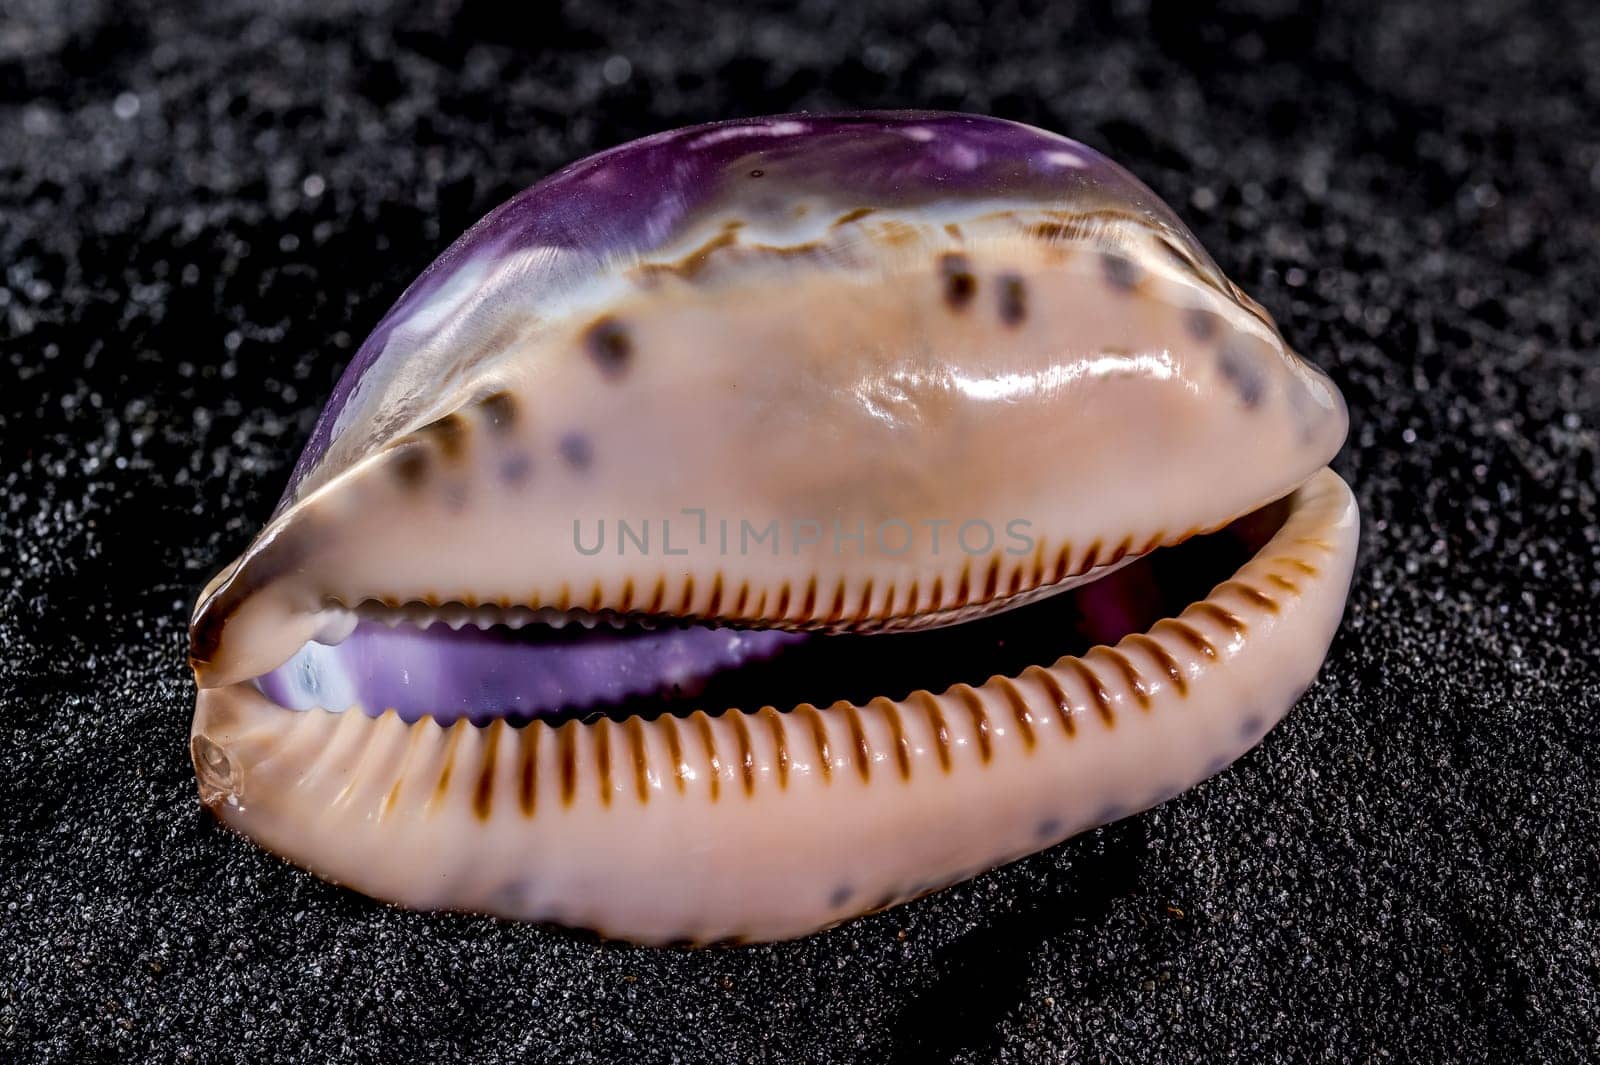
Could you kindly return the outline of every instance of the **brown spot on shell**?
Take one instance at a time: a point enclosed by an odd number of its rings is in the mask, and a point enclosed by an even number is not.
[[[1019,274],[1003,274],[997,278],[998,294],[998,312],[1002,324],[1008,327],[1018,327],[1027,317],[1027,292],[1025,282]]]
[[[976,293],[977,281],[966,256],[958,253],[948,253],[940,258],[940,271],[943,281],[943,300],[952,311],[963,311],[972,301]]]
[[[1186,308],[1182,313],[1183,326],[1190,337],[1199,342],[1208,343],[1214,340],[1221,330],[1221,318],[1206,308]]]
[[[514,425],[518,416],[518,407],[516,398],[507,390],[499,390],[483,397],[477,402],[484,421],[493,432],[500,433],[508,432]]]
[[[466,425],[464,419],[458,413],[450,413],[422,427],[418,432],[418,436],[432,441],[441,455],[448,460],[453,460],[461,455],[465,448]]]
[[[625,374],[633,352],[633,343],[627,328],[615,318],[607,316],[597,320],[589,326],[584,335],[584,343],[590,356],[605,377],[612,380],[618,380]]]
[[[1118,254],[1108,252],[1101,254],[1101,263],[1102,273],[1108,285],[1116,291],[1130,293],[1136,290],[1142,278],[1143,272],[1133,260]]]
[[[403,488],[409,491],[417,490],[426,478],[428,467],[428,460],[426,451],[419,447],[411,446],[400,449],[396,454],[391,466],[396,479]]]
[[[1219,372],[1232,388],[1247,409],[1257,409],[1265,398],[1266,378],[1253,354],[1237,339],[1231,338],[1221,345],[1217,353],[1217,363]]]

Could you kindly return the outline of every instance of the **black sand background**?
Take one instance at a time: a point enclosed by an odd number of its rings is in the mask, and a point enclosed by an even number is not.
[[[489,3],[130,4],[107,0],[9,0],[0,11],[0,1061],[525,1061],[1578,1061],[1597,1054],[1600,975],[1597,599],[1600,595],[1600,9],[1591,4],[1230,5],[1202,16],[1185,3],[886,5],[750,4],[736,13],[667,2],[552,7],[519,28]],[[1222,776],[1167,805],[916,904],[796,944],[709,953],[642,951],[528,927],[395,912],[317,882],[217,829],[197,806],[185,745],[193,689],[183,665],[183,624],[197,589],[263,522],[338,370],[403,286],[481,212],[562,163],[645,132],[723,116],[849,106],[928,106],[990,112],[1073,134],[1123,161],[1172,202],[1224,266],[1345,389],[1354,429],[1338,467],[1358,488],[1367,527],[1348,618],[1320,682],[1264,745]]]

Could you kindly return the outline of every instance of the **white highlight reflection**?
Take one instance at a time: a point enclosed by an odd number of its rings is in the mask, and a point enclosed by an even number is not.
[[[928,371],[901,369],[863,380],[851,389],[857,402],[870,416],[888,423],[899,422],[921,405],[920,397],[941,393],[957,392],[969,399],[987,402],[1010,402],[1056,395],[1087,381],[1119,377],[1171,380],[1179,376],[1179,369],[1168,350],[1143,353],[1106,352],[1032,370],[1000,373],[989,376],[975,376],[951,369]]]
[[[747,125],[741,124],[708,132],[691,142],[690,148],[697,149],[708,147],[726,141],[750,137],[779,137],[797,135],[805,132],[807,128],[802,122],[791,120],[762,125]]]
[[[1169,352],[1164,350],[1158,353],[1128,354],[1105,354],[1049,366],[1034,372],[1015,372],[986,377],[969,377],[957,372],[951,373],[951,383],[967,397],[980,400],[1006,400],[1059,393],[1081,380],[1118,376],[1131,376],[1168,380],[1176,376],[1177,371]]]

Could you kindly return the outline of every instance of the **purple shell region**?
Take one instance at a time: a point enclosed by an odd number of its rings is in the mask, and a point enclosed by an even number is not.
[[[674,690],[693,695],[713,673],[769,657],[805,637],[794,633],[700,627],[668,628],[651,632],[614,632],[579,629],[573,634],[521,634],[502,629],[451,628],[441,623],[422,629],[406,626],[392,629],[379,622],[363,621],[339,645],[306,644],[293,658],[255,681],[265,695],[279,705],[293,709],[360,707],[373,716],[391,708],[408,723],[429,715],[445,725],[464,717],[481,724],[503,716],[531,717],[564,709],[581,709]]]
[[[948,200],[1006,198],[1074,206],[1114,205],[1193,242],[1171,211],[1137,179],[1093,149],[1063,137],[1011,121],[954,113],[906,111],[760,117],[695,126],[647,137],[575,162],[497,207],[446,250],[406,291],[360,348],[336,385],[295,468],[280,510],[294,500],[301,484],[329,449],[341,416],[369,372],[407,358],[426,344],[428,326],[408,321],[463,265],[533,249],[557,251],[518,271],[513,283],[531,301],[668,244],[732,198],[748,199],[757,180],[764,198],[813,195],[859,207],[907,207]]]

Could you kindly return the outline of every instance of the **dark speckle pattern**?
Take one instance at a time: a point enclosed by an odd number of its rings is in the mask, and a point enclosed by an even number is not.
[[[1209,343],[1215,340],[1219,334],[1222,323],[1218,315],[1208,309],[1200,308],[1188,308],[1182,312],[1184,328],[1190,337],[1201,343]]]
[[[486,396],[480,400],[479,405],[485,422],[493,432],[502,433],[509,431],[515,425],[517,413],[517,401],[509,391],[497,391]]]
[[[633,353],[633,342],[626,326],[615,318],[605,317],[592,324],[585,333],[584,342],[591,357],[603,375],[609,379],[616,380],[624,376]]]
[[[580,471],[587,470],[593,462],[593,446],[588,436],[580,432],[573,431],[563,435],[558,442],[558,448],[561,458],[572,468]]]
[[[428,475],[429,463],[427,452],[422,446],[413,444],[402,447],[394,456],[391,465],[395,478],[405,490],[414,490],[419,488]]]
[[[503,481],[511,485],[518,485],[526,481],[532,472],[532,459],[524,453],[518,452],[505,456],[500,463],[500,474]]]
[[[958,253],[950,253],[943,256],[940,261],[940,269],[943,287],[943,299],[953,312],[964,310],[973,300],[977,287],[977,281],[967,257]]]
[[[1020,276],[1012,274],[1003,274],[996,278],[996,286],[998,302],[998,312],[1002,324],[1008,327],[1018,327],[1027,317],[1027,289],[1025,281]]]
[[[466,447],[466,429],[464,421],[459,414],[449,414],[425,426],[420,431],[420,435],[432,443],[441,457],[447,461],[459,458]]]
[[[1141,268],[1130,259],[1114,253],[1106,253],[1101,256],[1102,272],[1107,282],[1113,289],[1123,292],[1132,292],[1137,288],[1142,276]]]
[[[1600,604],[1600,275],[1594,265],[1598,12],[1593,2],[1154,5],[1034,5],[1023,19],[913,5],[782,5],[713,14],[669,0],[633,15],[609,3],[553,6],[524,34],[480,4],[127,4],[17,0],[0,49],[0,747],[0,1062],[541,1062],[692,1061],[885,1063],[1442,1061],[1584,1062],[1600,1042],[1594,744]],[[1233,275],[1346,390],[1355,428],[1338,468],[1351,476],[1367,522],[1349,613],[1319,680],[1261,748],[1185,797],[911,905],[798,943],[701,953],[640,950],[537,927],[395,910],[308,877],[215,825],[198,809],[187,741],[193,691],[182,662],[186,617],[201,584],[263,524],[339,368],[408,282],[457,234],[536,175],[637,134],[754,110],[915,104],[957,106],[1020,117],[1103,146],[1168,198]],[[534,397],[521,424],[532,442],[573,426],[534,424]],[[562,468],[550,446],[534,476]]]
[[[1217,362],[1220,373],[1237,395],[1240,401],[1246,408],[1253,409],[1260,406],[1265,396],[1267,381],[1261,362],[1262,355],[1246,346],[1239,338],[1230,338],[1217,350]]]
[[[1109,825],[1126,817],[1132,812],[1128,807],[1115,803],[1113,803],[1099,809],[1092,822],[1098,825]]]

